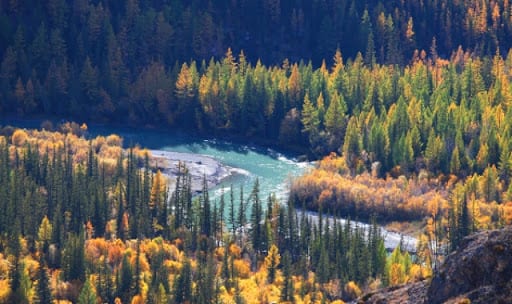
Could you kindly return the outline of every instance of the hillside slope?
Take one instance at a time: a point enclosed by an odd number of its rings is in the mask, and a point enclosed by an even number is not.
[[[357,303],[464,303],[468,300],[472,303],[512,303],[512,283],[511,279],[512,269],[512,227],[507,227],[502,229],[480,232],[465,238],[458,250],[450,254],[437,273],[430,282],[421,282],[383,289],[374,293],[368,294],[359,299]]]

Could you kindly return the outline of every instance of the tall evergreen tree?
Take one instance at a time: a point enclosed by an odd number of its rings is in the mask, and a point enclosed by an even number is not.
[[[76,303],[83,304],[93,304],[97,303],[97,298],[96,293],[92,284],[91,283],[89,278],[88,277],[84,284],[78,298],[78,302]]]
[[[37,275],[36,295],[35,302],[43,304],[44,303],[51,303],[52,301],[52,296],[49,284],[49,279],[48,275],[47,270],[44,264],[44,260],[41,259],[38,270]]]
[[[173,290],[174,298],[174,303],[186,303],[192,299],[192,272],[190,262],[187,260],[185,260],[180,275],[178,275],[174,283],[174,292]]]

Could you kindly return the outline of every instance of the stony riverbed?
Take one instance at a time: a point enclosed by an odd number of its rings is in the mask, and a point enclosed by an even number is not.
[[[187,167],[191,176],[192,184],[192,192],[198,193],[202,190],[203,184],[203,178],[206,178],[209,189],[221,183],[226,178],[236,173],[236,169],[223,164],[212,157],[198,154],[175,152],[159,150],[151,150],[151,154],[156,165],[164,175],[168,176],[170,180],[170,190],[174,189],[175,178],[178,173],[178,165],[180,162]]]

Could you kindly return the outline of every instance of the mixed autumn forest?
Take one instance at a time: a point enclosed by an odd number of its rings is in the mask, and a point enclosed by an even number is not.
[[[316,167],[294,181],[289,200],[280,202],[274,197],[260,197],[257,181],[251,189],[240,189],[240,197],[224,196],[218,201],[210,200],[206,183],[201,194],[192,195],[187,167],[180,167],[174,185],[152,165],[152,155],[142,148],[124,149],[119,135],[91,138],[85,124],[44,125],[41,130],[0,129],[0,303],[325,303],[341,303],[378,288],[429,278],[446,255],[469,233],[512,223],[512,51],[512,6],[508,0],[434,1],[263,0],[203,1],[119,1],[13,0],[0,2],[0,116],[73,120],[185,130],[241,138],[292,150],[318,161]],[[399,247],[387,253],[377,223],[402,227],[413,226],[419,240],[414,256]],[[332,220],[336,215],[373,223],[367,228]],[[314,222],[300,210],[318,210],[319,220]]]

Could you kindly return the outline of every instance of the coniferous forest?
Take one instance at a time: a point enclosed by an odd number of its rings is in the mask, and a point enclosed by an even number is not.
[[[181,167],[174,188],[169,190],[164,175],[150,168],[150,152],[137,148],[122,150],[119,136],[98,137],[88,140],[83,137],[87,127],[67,124],[59,132],[14,130],[6,129],[0,143],[0,193],[2,213],[0,218],[1,278],[0,301],[4,303],[50,303],[53,299],[59,303],[94,303],[98,301],[110,303],[245,303],[333,301],[342,298],[350,299],[361,295],[360,285],[392,285],[428,276],[430,268],[412,260],[411,255],[397,247],[388,258],[380,230],[375,222],[367,228],[352,224],[350,220],[343,224],[328,216],[314,221],[304,213],[295,212],[293,205],[282,205],[272,196],[265,198],[259,196],[258,181],[246,195],[222,197],[217,205],[210,201],[206,185],[201,195],[193,196],[190,189],[190,177],[186,167]]]
[[[279,201],[273,196],[260,198],[258,181],[249,189],[240,189],[240,196],[227,195],[218,201],[210,200],[206,179],[201,194],[192,194],[189,170],[182,164],[173,183],[156,168],[149,152],[139,147],[124,148],[118,135],[90,137],[85,124],[66,123],[53,130],[24,130],[7,127],[0,130],[0,303],[316,303],[349,301],[378,288],[429,278],[448,253],[458,247],[464,237],[473,232],[507,225],[512,222],[512,20],[512,6],[508,0],[432,1],[319,0],[315,1],[264,0],[200,1],[1,0],[0,5],[0,117],[45,118],[178,129],[254,141],[295,151],[316,162],[316,167],[292,182],[289,201]],[[418,247],[413,257],[400,246],[387,253],[377,223],[405,229],[410,224],[418,235]],[[372,222],[368,228],[333,220],[338,216]],[[318,211],[319,220],[312,220],[304,210]]]

